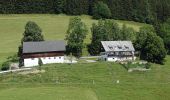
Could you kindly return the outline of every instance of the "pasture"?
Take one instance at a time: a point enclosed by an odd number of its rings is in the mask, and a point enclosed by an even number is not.
[[[35,21],[42,29],[45,40],[62,40],[65,38],[65,34],[67,30],[69,21],[70,18],[75,16],[60,15],[44,14],[32,14],[28,15],[22,14],[10,15],[10,14],[8,15],[0,15],[0,56],[0,63],[4,61],[8,56],[12,55],[17,52],[18,48],[18,47],[20,44],[21,39],[23,36],[24,28],[27,21]],[[92,23],[98,22],[97,21],[92,19],[91,17],[86,15],[81,15],[83,16],[79,16],[87,26],[89,30],[89,32],[87,38],[85,42],[88,43],[90,43],[90,39],[91,35],[90,30]],[[122,24],[126,24],[129,28],[130,27],[134,28],[134,30],[138,31],[141,26],[146,25],[144,24],[131,21],[124,21],[116,20],[116,22],[121,26]]]
[[[151,71],[143,72],[136,72],[128,73],[127,70],[120,65],[115,63],[111,63],[101,62],[85,64],[74,64],[70,65],[66,64],[62,64],[44,65],[43,69],[47,72],[39,74],[32,74],[24,75],[16,74],[0,75],[0,96],[2,100],[31,100],[47,100],[170,100],[169,92],[170,94],[170,56],[168,56],[166,64],[162,65],[152,64]],[[117,80],[121,81],[118,85]]]
[[[119,64],[115,63],[100,62],[84,64],[85,63],[71,64],[60,64],[44,65],[42,69],[46,71],[44,73],[23,75],[14,73],[4,75],[0,75],[0,99],[5,100],[68,100],[170,100],[170,65],[170,56],[167,56],[165,65],[152,64],[150,71],[144,72],[136,72],[128,73],[126,69]],[[24,15],[0,15],[0,63],[4,61],[7,57],[12,55],[17,52],[18,46],[22,37],[24,31],[24,27],[27,21],[35,21],[42,29],[45,40],[63,40],[65,36],[70,18],[75,16],[40,14]],[[84,15],[79,16],[86,24],[89,30],[85,43],[90,43],[91,34],[90,32],[90,28],[92,24],[97,22],[97,20],[93,20],[90,16]],[[128,27],[132,27],[135,31],[139,31],[140,27],[145,25],[145,24],[129,21],[115,20],[121,26],[125,23]],[[119,80],[119,83],[116,82]]]

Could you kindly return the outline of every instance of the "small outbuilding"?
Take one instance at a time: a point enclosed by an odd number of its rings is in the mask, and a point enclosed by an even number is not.
[[[38,66],[39,64],[39,60],[41,60],[43,64],[60,63],[64,63],[64,57],[66,49],[66,45],[64,40],[63,42],[62,40],[60,41],[49,41],[33,42],[23,42],[23,52],[22,56],[24,60],[24,65],[25,67],[29,67]]]
[[[134,56],[135,50],[131,41],[101,41],[102,47],[103,47],[105,52],[101,52],[101,59],[107,61],[115,61],[113,62],[117,61],[121,61],[134,60],[136,59],[135,54]]]

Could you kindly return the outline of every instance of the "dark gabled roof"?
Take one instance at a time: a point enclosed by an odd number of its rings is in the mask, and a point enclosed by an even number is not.
[[[66,46],[64,41],[63,40],[59,40],[57,41],[49,41],[35,42],[23,42],[23,53],[37,53],[50,52],[61,51],[65,51],[66,50]]]
[[[135,50],[131,41],[101,41],[103,47],[106,52],[115,51],[135,51]]]

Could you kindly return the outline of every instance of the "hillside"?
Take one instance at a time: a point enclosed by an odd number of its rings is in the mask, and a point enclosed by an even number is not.
[[[0,64],[7,57],[17,52],[18,48],[18,47],[20,44],[21,39],[23,35],[25,25],[27,21],[34,21],[42,28],[44,37],[45,37],[45,40],[62,40],[65,38],[65,34],[67,30],[70,16],[71,17],[75,17],[73,16],[59,15],[37,14],[25,15],[19,14],[21,15],[0,15],[0,36],[0,48],[1,46],[0,55]],[[86,15],[82,15],[81,18],[86,24],[89,30],[88,36],[86,40],[86,43],[89,43],[91,35],[90,30],[92,23],[97,22],[97,21],[92,19],[91,17]],[[127,24],[128,27],[130,27],[134,28],[134,30],[138,31],[141,26],[146,25],[144,24],[131,21],[126,21],[116,20],[116,21],[120,26],[123,24]]]
[[[53,100],[57,98],[57,100],[170,100],[169,92],[170,94],[170,83],[169,85],[170,77],[170,72],[169,74],[170,68],[169,66],[170,62],[170,56],[167,56],[167,61],[165,65],[160,65],[152,64],[151,71],[145,72],[138,72],[128,73],[127,70],[120,65],[115,63],[111,63],[101,62],[86,64],[72,64],[74,65],[62,64],[46,65],[42,68],[47,72],[39,74],[32,74],[24,75],[18,74],[0,75],[0,96],[2,100],[30,100],[30,96],[32,100]],[[120,83],[116,83],[118,79]]]

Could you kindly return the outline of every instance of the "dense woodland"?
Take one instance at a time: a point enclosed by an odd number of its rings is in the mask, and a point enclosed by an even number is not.
[[[65,13],[70,15],[74,15],[87,14],[92,15],[94,11],[94,9],[93,9],[96,3],[101,0],[0,0],[0,13],[3,14],[9,14],[34,13],[50,13],[54,14],[57,13]],[[111,18],[117,19],[132,20],[136,21],[141,22],[151,23],[159,21],[165,21],[170,15],[170,0],[102,0],[105,4],[107,4],[111,12]]]

